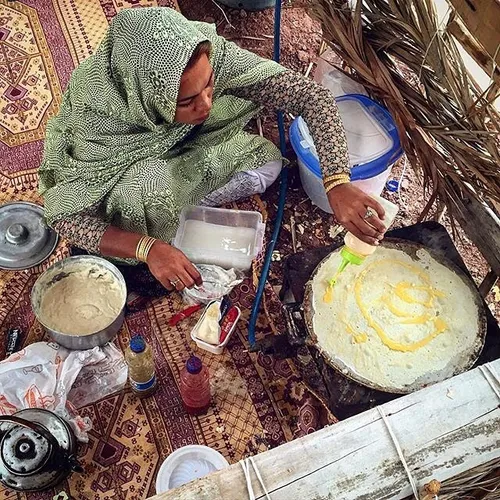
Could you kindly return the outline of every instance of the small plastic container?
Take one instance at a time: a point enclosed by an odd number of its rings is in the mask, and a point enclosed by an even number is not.
[[[209,352],[213,354],[220,355],[223,351],[235,329],[236,326],[241,315],[241,310],[236,306],[233,307],[239,312],[227,335],[222,343],[218,345],[214,345],[206,342],[196,337],[196,333],[204,318],[206,311],[210,304],[208,304],[207,307],[196,324],[191,333],[191,338],[196,343],[198,347]]]
[[[179,249],[195,264],[210,264],[217,265],[225,269],[236,269],[244,271],[248,271],[251,267],[252,262],[261,251],[264,237],[265,225],[262,221],[262,215],[258,212],[233,210],[207,207],[192,206],[183,208],[180,217],[179,227],[172,244]]]
[[[160,494],[172,489],[177,488],[189,482],[217,471],[229,467],[227,460],[218,452],[206,446],[198,445],[189,445],[178,449],[168,456],[162,464],[159,470],[156,480],[156,493]]]
[[[351,169],[351,182],[366,193],[381,195],[391,171],[392,165],[403,153],[395,124],[387,110],[364,95],[353,94],[337,97],[337,103],[346,133]],[[292,124],[289,131],[290,141],[298,159],[299,173],[303,187],[312,202],[326,212],[332,213],[323,184],[319,161],[312,137],[303,119],[299,117]]]

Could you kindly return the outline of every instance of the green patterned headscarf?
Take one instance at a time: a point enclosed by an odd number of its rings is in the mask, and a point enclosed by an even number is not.
[[[180,210],[186,205],[199,203],[207,194],[223,186],[236,172],[258,168],[267,162],[281,157],[277,148],[265,139],[249,135],[242,130],[257,110],[254,104],[227,94],[228,90],[256,83],[285,70],[277,64],[241,49],[217,35],[212,25],[189,21],[172,9],[164,8],[125,9],[114,19],[99,49],[74,71],[57,117],[51,120],[47,128],[44,157],[40,170],[40,190],[45,200],[45,214],[49,224],[94,207],[99,207],[101,217],[119,227],[170,241],[175,234]],[[197,45],[207,40],[212,44],[210,59],[215,75],[213,106],[209,119],[200,127],[173,123],[182,73]]]

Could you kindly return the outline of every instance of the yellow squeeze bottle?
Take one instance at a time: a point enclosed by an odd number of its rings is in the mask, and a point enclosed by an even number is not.
[[[342,262],[339,267],[340,272],[342,272],[348,264],[360,265],[366,257],[374,253],[377,247],[364,242],[349,232],[345,235],[344,242],[345,246],[341,249]],[[399,207],[393,203],[379,196],[371,195],[371,197],[379,203],[385,209],[385,217],[383,221],[387,230],[391,226],[397,214]]]
[[[364,242],[348,231],[344,238],[344,246],[340,253],[342,260],[334,277],[328,281],[327,289],[324,296],[324,302],[327,303],[331,302],[333,298],[333,288],[337,281],[339,276],[349,264],[360,265],[364,261],[366,257],[374,253],[377,247]],[[391,226],[397,214],[399,207],[391,202],[377,195],[369,195],[375,200],[384,208],[385,214],[384,223],[387,229]]]

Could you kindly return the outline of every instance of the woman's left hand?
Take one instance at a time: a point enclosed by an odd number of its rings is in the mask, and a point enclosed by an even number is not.
[[[338,221],[344,228],[363,241],[371,245],[378,245],[386,232],[386,228],[383,222],[385,212],[382,206],[374,199],[350,183],[346,183],[337,186],[328,192],[328,199],[331,207]],[[367,216],[371,210],[372,215]]]
[[[167,243],[157,239],[151,248],[147,258],[147,264],[152,274],[166,289],[170,291],[174,289],[181,291],[185,288],[190,288],[202,285],[202,279],[200,273],[196,268],[181,251]]]

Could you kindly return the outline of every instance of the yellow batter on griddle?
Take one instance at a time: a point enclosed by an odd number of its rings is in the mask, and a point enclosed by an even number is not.
[[[385,296],[387,306],[391,312],[398,311],[397,317],[405,316],[409,318],[401,323],[406,324],[421,324],[432,322],[434,327],[431,333],[417,341],[406,344],[395,341],[388,336],[384,329],[367,309],[362,298],[362,289],[366,275],[376,266],[391,266],[394,270],[400,265],[415,274],[415,282],[402,281],[396,284],[392,292],[402,301],[409,304],[418,304],[427,309],[432,309],[435,297],[445,297],[444,293],[432,287],[429,275],[417,267],[398,260],[388,259],[380,261],[376,261],[366,267],[360,272],[355,281],[354,290],[357,304],[368,324],[378,335],[384,344],[391,349],[404,352],[412,352],[426,345],[438,335],[446,331],[447,326],[445,322],[437,317],[427,313],[418,315],[413,315],[397,309],[392,303],[393,297],[389,294]],[[426,299],[422,300],[412,295],[409,290],[425,292]],[[418,284],[421,281],[423,285]]]
[[[321,348],[362,376],[381,385],[401,388],[418,380],[427,380],[428,374],[438,372],[452,376],[455,359],[462,359],[465,352],[471,351],[476,340],[479,326],[478,316],[473,294],[459,276],[433,259],[425,250],[419,250],[415,259],[398,250],[381,247],[358,266],[351,265],[340,275],[333,289],[329,285],[329,281],[338,268],[340,257],[336,252],[320,266],[312,284],[313,320],[314,330]]]

